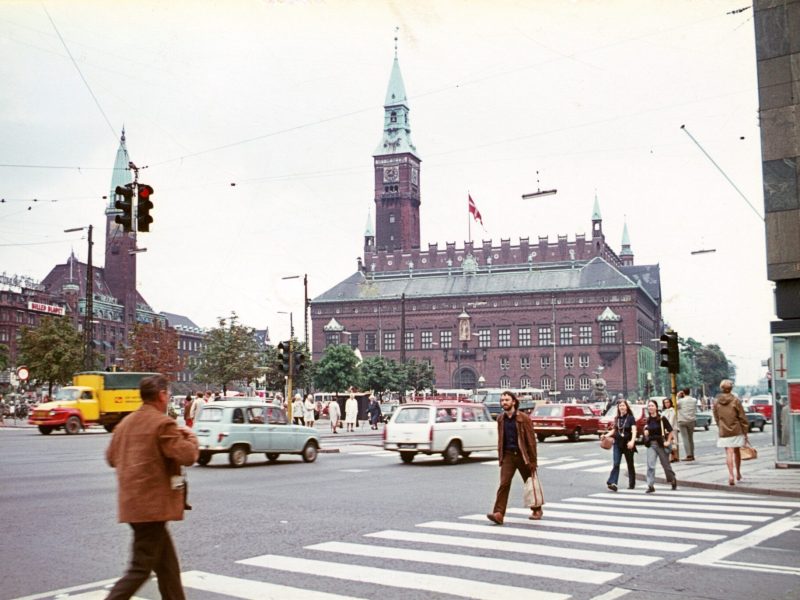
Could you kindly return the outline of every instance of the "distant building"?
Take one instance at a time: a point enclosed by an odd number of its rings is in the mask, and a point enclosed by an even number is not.
[[[382,140],[374,156],[375,228],[369,218],[364,237],[364,254],[355,273],[311,301],[314,360],[320,359],[328,345],[346,343],[359,350],[364,359],[379,355],[400,361],[415,360],[428,362],[435,368],[437,388],[541,388],[560,400],[591,398],[594,373],[601,371],[611,393],[644,396],[649,374],[656,373],[654,340],[662,331],[660,275],[659,265],[635,265],[626,224],[619,254],[605,241],[598,199],[593,206],[591,237],[579,234],[572,239],[559,235],[554,243],[546,236],[520,238],[516,245],[509,240],[456,243],[420,247],[421,161],[410,135],[409,108],[398,61],[395,55],[386,98]]]

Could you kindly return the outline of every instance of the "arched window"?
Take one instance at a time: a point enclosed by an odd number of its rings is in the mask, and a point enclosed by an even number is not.
[[[579,379],[579,386],[580,390],[585,391],[590,389],[591,381],[590,383],[590,378],[586,375],[581,375]]]
[[[390,122],[392,123],[396,123],[397,121],[397,113],[394,111],[393,110],[390,114]]]
[[[500,378],[500,387],[503,388],[510,388],[511,386],[511,382],[510,377],[506,376],[504,376]]]
[[[527,376],[523,376],[520,380],[520,387],[523,388],[529,388],[531,385],[531,381],[529,377]]]
[[[569,391],[573,391],[575,388],[575,377],[571,375],[569,375],[564,378],[564,386],[565,390]]]
[[[549,376],[543,376],[541,379],[541,383],[540,387],[544,390],[550,391],[548,390],[550,390],[552,386],[551,379]]]

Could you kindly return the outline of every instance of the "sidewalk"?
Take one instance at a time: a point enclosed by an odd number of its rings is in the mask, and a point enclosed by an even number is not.
[[[672,463],[678,482],[679,489],[683,487],[724,490],[733,492],[793,497],[800,498],[800,468],[776,468],[776,447],[771,445],[757,447],[758,453],[757,459],[742,462],[741,471],[743,479],[731,487],[728,483],[728,472],[725,459],[725,452],[721,449],[715,453],[698,456],[696,461]],[[656,483],[668,485],[659,464],[656,471],[662,473],[662,477],[656,476]],[[644,473],[637,473],[637,479],[644,481],[645,477]]]

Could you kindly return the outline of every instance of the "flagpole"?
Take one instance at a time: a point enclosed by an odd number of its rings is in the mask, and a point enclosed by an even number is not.
[[[473,215],[472,214],[470,209],[469,200],[471,197],[468,190],[468,242],[471,242],[471,220]]]

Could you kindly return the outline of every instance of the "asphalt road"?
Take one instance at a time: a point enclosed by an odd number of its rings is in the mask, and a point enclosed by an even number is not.
[[[506,526],[494,527],[482,516],[491,509],[498,478],[497,457],[488,452],[448,467],[437,457],[418,457],[410,466],[380,449],[378,438],[325,438],[324,446],[341,451],[321,454],[314,464],[304,464],[299,457],[282,457],[274,464],[254,455],[242,469],[230,469],[224,456],[216,456],[209,466],[189,469],[191,511],[183,522],[170,525],[179,553],[189,599],[249,598],[360,598],[401,599],[446,598],[627,599],[659,597],[756,600],[800,597],[800,501],[680,488],[645,496],[643,487],[613,495],[604,488],[610,459],[591,436],[576,444],[552,438],[540,446],[541,476],[547,501],[544,521],[531,523],[521,505],[521,483],[513,486]],[[116,481],[102,454],[111,436],[104,433],[41,436],[33,429],[0,430],[0,533],[0,598],[99,598],[126,567],[130,541],[129,527],[116,523]],[[697,456],[716,451],[713,431],[697,433]],[[160,597],[152,581],[139,591],[138,598]],[[643,451],[636,463],[643,468]]]

